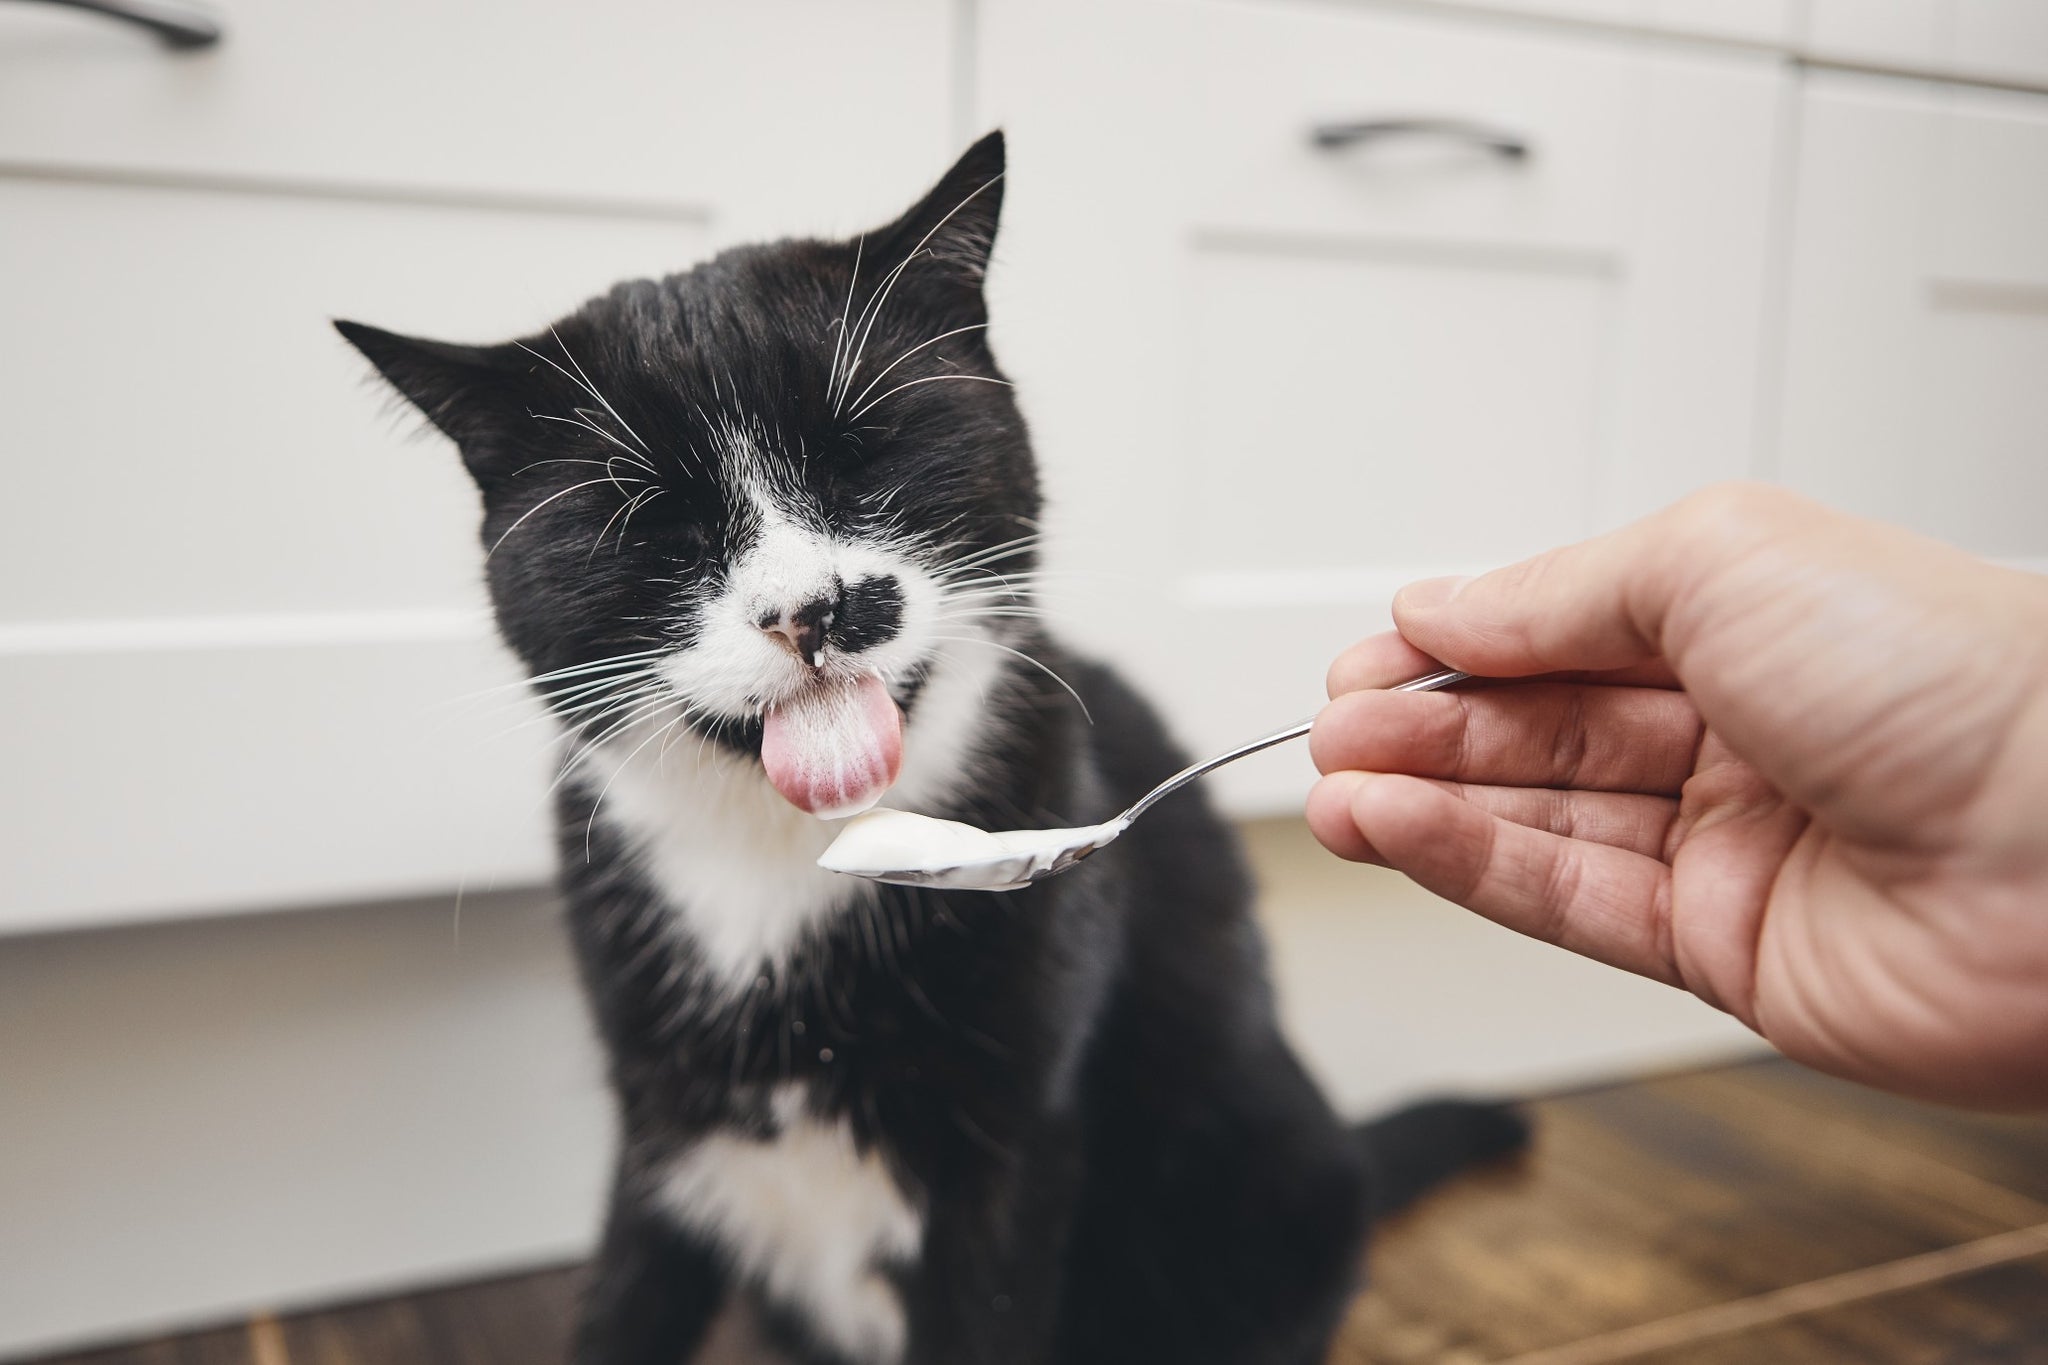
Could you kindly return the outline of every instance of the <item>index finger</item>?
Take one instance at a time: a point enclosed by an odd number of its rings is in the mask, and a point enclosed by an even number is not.
[[[1442,668],[1442,664],[1407,641],[1397,632],[1391,631],[1364,638],[1341,652],[1330,666],[1326,681],[1327,694],[1332,700],[1353,692],[1389,688]],[[1605,670],[1576,669],[1535,675],[1534,680],[1565,683],[1674,689],[1680,686],[1668,663],[1659,657],[1626,668]]]

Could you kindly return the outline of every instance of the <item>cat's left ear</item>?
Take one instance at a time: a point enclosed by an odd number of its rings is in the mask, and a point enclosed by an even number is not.
[[[1006,158],[1004,134],[998,129],[973,144],[923,199],[893,223],[866,237],[865,256],[886,270],[915,255],[904,270],[904,284],[916,289],[956,295],[955,301],[981,308],[981,292],[999,224]]]

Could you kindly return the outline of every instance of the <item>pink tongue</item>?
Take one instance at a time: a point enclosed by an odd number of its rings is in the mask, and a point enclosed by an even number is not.
[[[857,681],[811,692],[790,703],[769,708],[764,715],[762,758],[770,782],[784,798],[803,810],[827,819],[849,816],[871,807],[895,780],[901,763],[901,713],[879,677],[868,674]]]

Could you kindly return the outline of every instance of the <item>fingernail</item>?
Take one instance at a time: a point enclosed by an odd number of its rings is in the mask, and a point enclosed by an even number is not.
[[[1422,580],[1403,587],[1396,595],[1396,604],[1405,611],[1431,610],[1449,604],[1473,579],[1469,576],[1449,576]]]

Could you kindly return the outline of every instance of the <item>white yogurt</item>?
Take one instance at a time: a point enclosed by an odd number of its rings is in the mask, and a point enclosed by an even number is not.
[[[874,809],[848,820],[841,833],[817,860],[820,867],[866,878],[981,889],[1012,889],[1027,884],[1032,873],[1049,866],[1065,851],[1109,842],[1125,828],[1121,820],[1088,827],[989,832],[961,823],[887,809]]]

